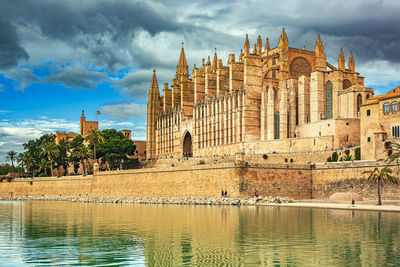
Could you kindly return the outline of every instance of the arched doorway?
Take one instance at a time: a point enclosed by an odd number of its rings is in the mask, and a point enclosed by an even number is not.
[[[183,142],[183,157],[191,157],[193,156],[192,143],[192,138],[190,133],[188,131],[185,135]]]

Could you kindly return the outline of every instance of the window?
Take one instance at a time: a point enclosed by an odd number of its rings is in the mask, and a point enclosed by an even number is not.
[[[370,110],[367,110],[367,116],[370,116],[370,112],[371,114]]]
[[[360,110],[360,108],[362,104],[362,98],[361,94],[358,94],[357,97],[357,112],[361,111]]]
[[[275,124],[274,127],[275,128],[274,135],[275,139],[279,139],[280,137],[280,113],[278,112],[275,113],[274,124]]]
[[[330,119],[333,117],[332,110],[332,84],[329,80],[326,84],[325,91],[325,98],[326,112],[325,117],[326,119]]]
[[[368,136],[367,141],[370,142],[371,140],[370,136],[369,138]]]
[[[392,126],[392,136],[398,138],[400,137],[400,126]]]
[[[391,109],[392,112],[398,111],[398,102],[397,101],[393,101],[391,105],[392,106]]]
[[[276,78],[276,71],[274,68],[272,71],[272,78]]]
[[[385,113],[389,113],[390,111],[390,104],[391,103],[387,102],[383,104],[383,112]]]

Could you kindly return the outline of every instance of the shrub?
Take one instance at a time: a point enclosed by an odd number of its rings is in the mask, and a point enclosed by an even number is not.
[[[350,150],[346,149],[344,152],[347,157],[350,153]]]
[[[47,176],[43,173],[41,173],[37,176],[40,177],[45,177]]]
[[[336,151],[334,152],[333,153],[331,157],[332,162],[337,162],[339,157],[338,153]]]
[[[343,161],[352,161],[353,159],[354,158],[350,155],[347,155],[343,157]]]
[[[332,161],[331,157],[328,157],[327,162],[332,162]]]
[[[200,160],[199,163],[199,165],[204,165],[205,163],[205,161],[204,160]]]
[[[355,160],[361,160],[361,151],[359,146],[357,149],[356,147],[355,154]]]

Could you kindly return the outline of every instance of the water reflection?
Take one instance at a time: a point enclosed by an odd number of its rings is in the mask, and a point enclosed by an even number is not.
[[[387,213],[299,208],[261,207],[226,207],[94,204],[59,202],[0,202],[0,265],[12,266],[25,265],[100,265],[194,266],[321,266],[400,265],[400,234],[400,215],[395,213]]]

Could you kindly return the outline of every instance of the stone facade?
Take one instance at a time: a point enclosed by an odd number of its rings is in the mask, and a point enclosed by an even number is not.
[[[361,157],[363,160],[382,159],[386,159],[388,156],[388,149],[392,142],[400,142],[400,113],[399,109],[400,95],[400,86],[390,91],[386,94],[366,99],[366,103],[361,108]]]
[[[267,38],[264,50],[260,35],[252,53],[247,35],[244,47],[236,61],[234,54],[230,54],[225,67],[215,52],[212,63],[209,56],[198,69],[195,64],[190,78],[184,50],[182,48],[175,76],[172,82],[172,89],[165,83],[163,87],[163,96],[160,96],[156,75],[154,70],[147,107],[147,159],[235,154],[236,152],[255,153],[305,151],[320,151],[360,145],[360,132],[359,111],[366,98],[373,95],[373,90],[364,86],[364,79],[355,70],[355,62],[351,52],[347,69],[342,49],[340,52],[337,67],[327,62],[322,42],[319,35],[313,51],[290,47],[284,28],[277,46],[271,49]]]

